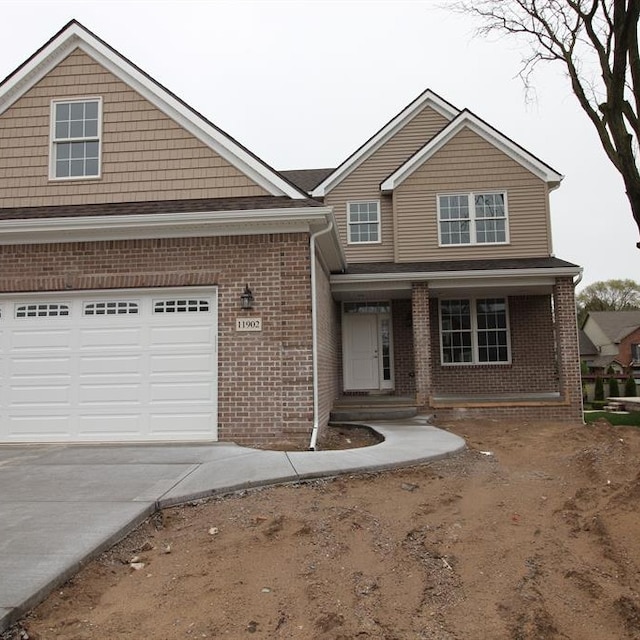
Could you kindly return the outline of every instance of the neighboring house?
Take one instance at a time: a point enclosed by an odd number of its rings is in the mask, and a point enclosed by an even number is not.
[[[640,310],[635,311],[593,311],[588,313],[582,325],[581,333],[588,339],[595,349],[595,353],[581,340],[580,347],[580,355],[582,360],[586,362],[591,372],[598,373],[606,371],[609,366],[620,373],[632,370],[640,370]]]
[[[460,111],[429,90],[423,93],[336,169],[277,172],[77,22],[70,22],[0,85],[0,442],[83,441],[228,440],[251,442],[285,439],[313,442],[340,396],[381,394],[412,397],[417,408],[443,416],[581,420],[581,395],[573,280],[581,269],[552,255],[549,192],[560,185],[560,174],[469,111]]]

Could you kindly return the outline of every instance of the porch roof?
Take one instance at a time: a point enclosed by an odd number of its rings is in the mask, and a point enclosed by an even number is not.
[[[427,282],[432,295],[453,295],[463,293],[489,295],[493,293],[501,295],[533,295],[550,293],[557,277],[575,277],[583,271],[578,265],[553,257],[522,258],[434,261],[400,263],[380,262],[349,264],[345,272],[331,275],[332,291],[336,299],[362,298],[363,294],[376,297],[403,298],[411,297],[412,283]]]

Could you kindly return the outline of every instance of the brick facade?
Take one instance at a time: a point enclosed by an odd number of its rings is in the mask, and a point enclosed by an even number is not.
[[[558,390],[558,374],[556,369],[552,311],[550,296],[518,296],[508,298],[509,319],[511,343],[511,364],[442,366],[440,362],[439,317],[437,300],[431,303],[431,332],[433,368],[433,394],[479,396],[504,393],[535,393],[554,392]]]
[[[318,377],[319,399],[319,424],[321,429],[328,423],[331,410],[335,399],[340,395],[342,378],[340,366],[341,358],[340,305],[332,299],[329,277],[322,267],[320,260],[316,259],[316,288],[318,331],[317,335],[318,349]]]
[[[48,291],[216,285],[218,289],[219,325],[218,358],[218,439],[247,443],[265,442],[271,439],[309,440],[313,416],[312,373],[312,339],[309,248],[308,233],[249,236],[66,243],[0,247],[0,292]],[[254,333],[235,332],[235,319],[244,314],[262,317],[263,331]],[[255,297],[255,306],[251,312],[240,311],[240,299],[245,283],[249,283]]]
[[[412,292],[412,319],[414,350],[416,402],[421,409],[427,409],[432,388],[432,349],[431,316],[428,283],[413,283]]]
[[[393,300],[392,305],[393,332],[394,367],[395,385],[395,394],[401,396],[415,396],[415,366],[413,342],[413,329],[412,308],[410,300]]]

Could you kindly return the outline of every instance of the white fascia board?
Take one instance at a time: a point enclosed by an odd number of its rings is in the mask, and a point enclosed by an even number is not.
[[[410,120],[421,110],[428,105],[448,120],[453,120],[460,112],[430,90],[426,90],[371,138],[344,162],[311,192],[312,197],[323,197],[345,178],[399,131]]]
[[[553,284],[553,280],[557,277],[574,277],[582,272],[582,267],[553,267],[555,268],[483,270],[443,272],[418,272],[396,273],[360,274],[336,274],[331,276],[331,284],[352,284],[380,282],[397,282],[410,281],[414,282],[427,281],[433,289],[448,287],[456,283],[460,286],[472,284],[479,286],[487,284],[495,284],[497,280],[510,285],[523,284],[523,279],[532,284]]]
[[[250,235],[258,233],[269,233],[307,231],[320,225],[326,225],[333,217],[331,208],[327,207],[266,210],[170,213],[164,214],[138,214],[99,216],[74,216],[53,218],[11,219],[2,221],[0,225],[0,245],[106,240],[233,235]]]
[[[560,174],[492,127],[488,125],[472,113],[468,111],[464,111],[419,151],[385,180],[381,185],[381,192],[390,193],[396,188],[417,169],[427,161],[465,127],[469,129],[503,152],[518,163],[555,189],[560,183],[564,176]]]
[[[160,110],[272,195],[279,196],[285,195],[295,199],[304,199],[308,197],[250,154],[238,144],[195,113],[180,101],[113,50],[105,45],[78,24],[73,23],[53,40],[5,83],[0,94],[0,115],[75,49],[79,48],[140,94]]]

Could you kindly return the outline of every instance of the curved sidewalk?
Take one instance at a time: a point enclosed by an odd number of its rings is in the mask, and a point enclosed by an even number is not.
[[[418,419],[363,423],[384,436],[384,442],[370,447],[333,451],[301,452],[265,451],[224,443],[203,444],[121,445],[0,445],[0,620],[0,633],[40,602],[54,589],[75,574],[84,563],[116,542],[159,508],[250,488],[356,472],[368,472],[419,464],[453,454],[465,448],[464,440],[455,435],[429,425]]]

